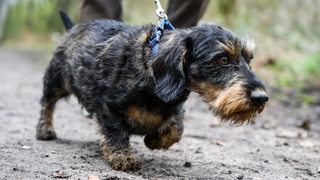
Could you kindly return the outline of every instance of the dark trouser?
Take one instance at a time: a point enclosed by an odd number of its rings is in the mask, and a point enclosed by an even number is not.
[[[108,19],[112,19],[120,21],[122,21],[122,11],[121,0],[83,0],[81,5],[80,14],[80,21],[82,22],[86,22],[95,19],[104,19],[102,18]]]
[[[195,26],[198,22],[204,13],[209,2],[209,0],[169,0],[167,10],[167,14],[169,19],[174,26],[178,28],[182,28]],[[109,19],[113,19],[117,20],[122,21],[122,11],[121,0],[84,0],[81,6],[80,19],[81,22],[85,22],[94,19],[104,18]]]

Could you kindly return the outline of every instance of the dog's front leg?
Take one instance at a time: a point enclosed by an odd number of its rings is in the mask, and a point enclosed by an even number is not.
[[[158,131],[154,133],[150,134],[147,134],[144,139],[145,145],[149,148],[153,150],[154,149],[167,149],[172,145],[180,140],[182,135],[184,126],[183,127],[182,115],[181,118],[178,116],[173,116],[173,117],[160,127]]]
[[[139,168],[139,164],[137,159],[135,155],[130,150],[129,139],[129,135],[124,126],[122,117],[113,113],[108,110],[104,109],[103,113],[97,113],[97,118],[100,125],[100,131],[101,135],[100,139],[100,143],[102,150],[103,155],[113,169],[126,171],[131,170],[135,170]]]

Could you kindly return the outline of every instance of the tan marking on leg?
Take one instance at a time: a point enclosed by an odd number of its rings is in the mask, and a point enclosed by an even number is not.
[[[53,127],[53,119],[54,105],[48,104],[41,109],[40,117],[39,121],[37,125],[36,138],[40,140],[47,140],[56,139],[56,134]]]
[[[161,126],[164,122],[163,118],[160,115],[151,113],[147,111],[136,106],[130,106],[127,111],[127,116],[131,119],[133,124],[138,126],[147,127],[153,128]]]
[[[52,125],[53,119],[54,105],[48,104],[49,105],[45,105],[41,110],[40,119],[40,121],[43,121],[49,125]]]

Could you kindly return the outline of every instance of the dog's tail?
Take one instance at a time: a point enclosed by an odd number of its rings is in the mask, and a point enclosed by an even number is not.
[[[60,9],[59,12],[60,16],[67,31],[69,31],[74,25],[74,24],[68,15],[64,10]]]

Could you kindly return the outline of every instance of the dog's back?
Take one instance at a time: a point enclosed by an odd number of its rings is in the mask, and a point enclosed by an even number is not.
[[[70,94],[75,94],[82,105],[86,107],[89,112],[93,108],[92,106],[98,99],[91,99],[98,97],[97,94],[101,93],[101,99],[108,104],[118,104],[127,103],[128,100],[136,90],[145,88],[143,84],[150,84],[153,80],[149,74],[149,70],[147,70],[145,58],[140,58],[141,54],[145,54],[145,45],[148,39],[149,32],[152,31],[152,26],[132,26],[113,20],[96,20],[91,22],[76,25],[69,30],[64,36],[61,43],[57,48],[53,59],[51,63],[59,64],[60,65],[49,66],[55,69],[54,72],[59,72],[63,78],[63,82]],[[112,96],[115,94],[122,94],[122,96]],[[105,93],[106,91],[110,92],[106,97]]]

